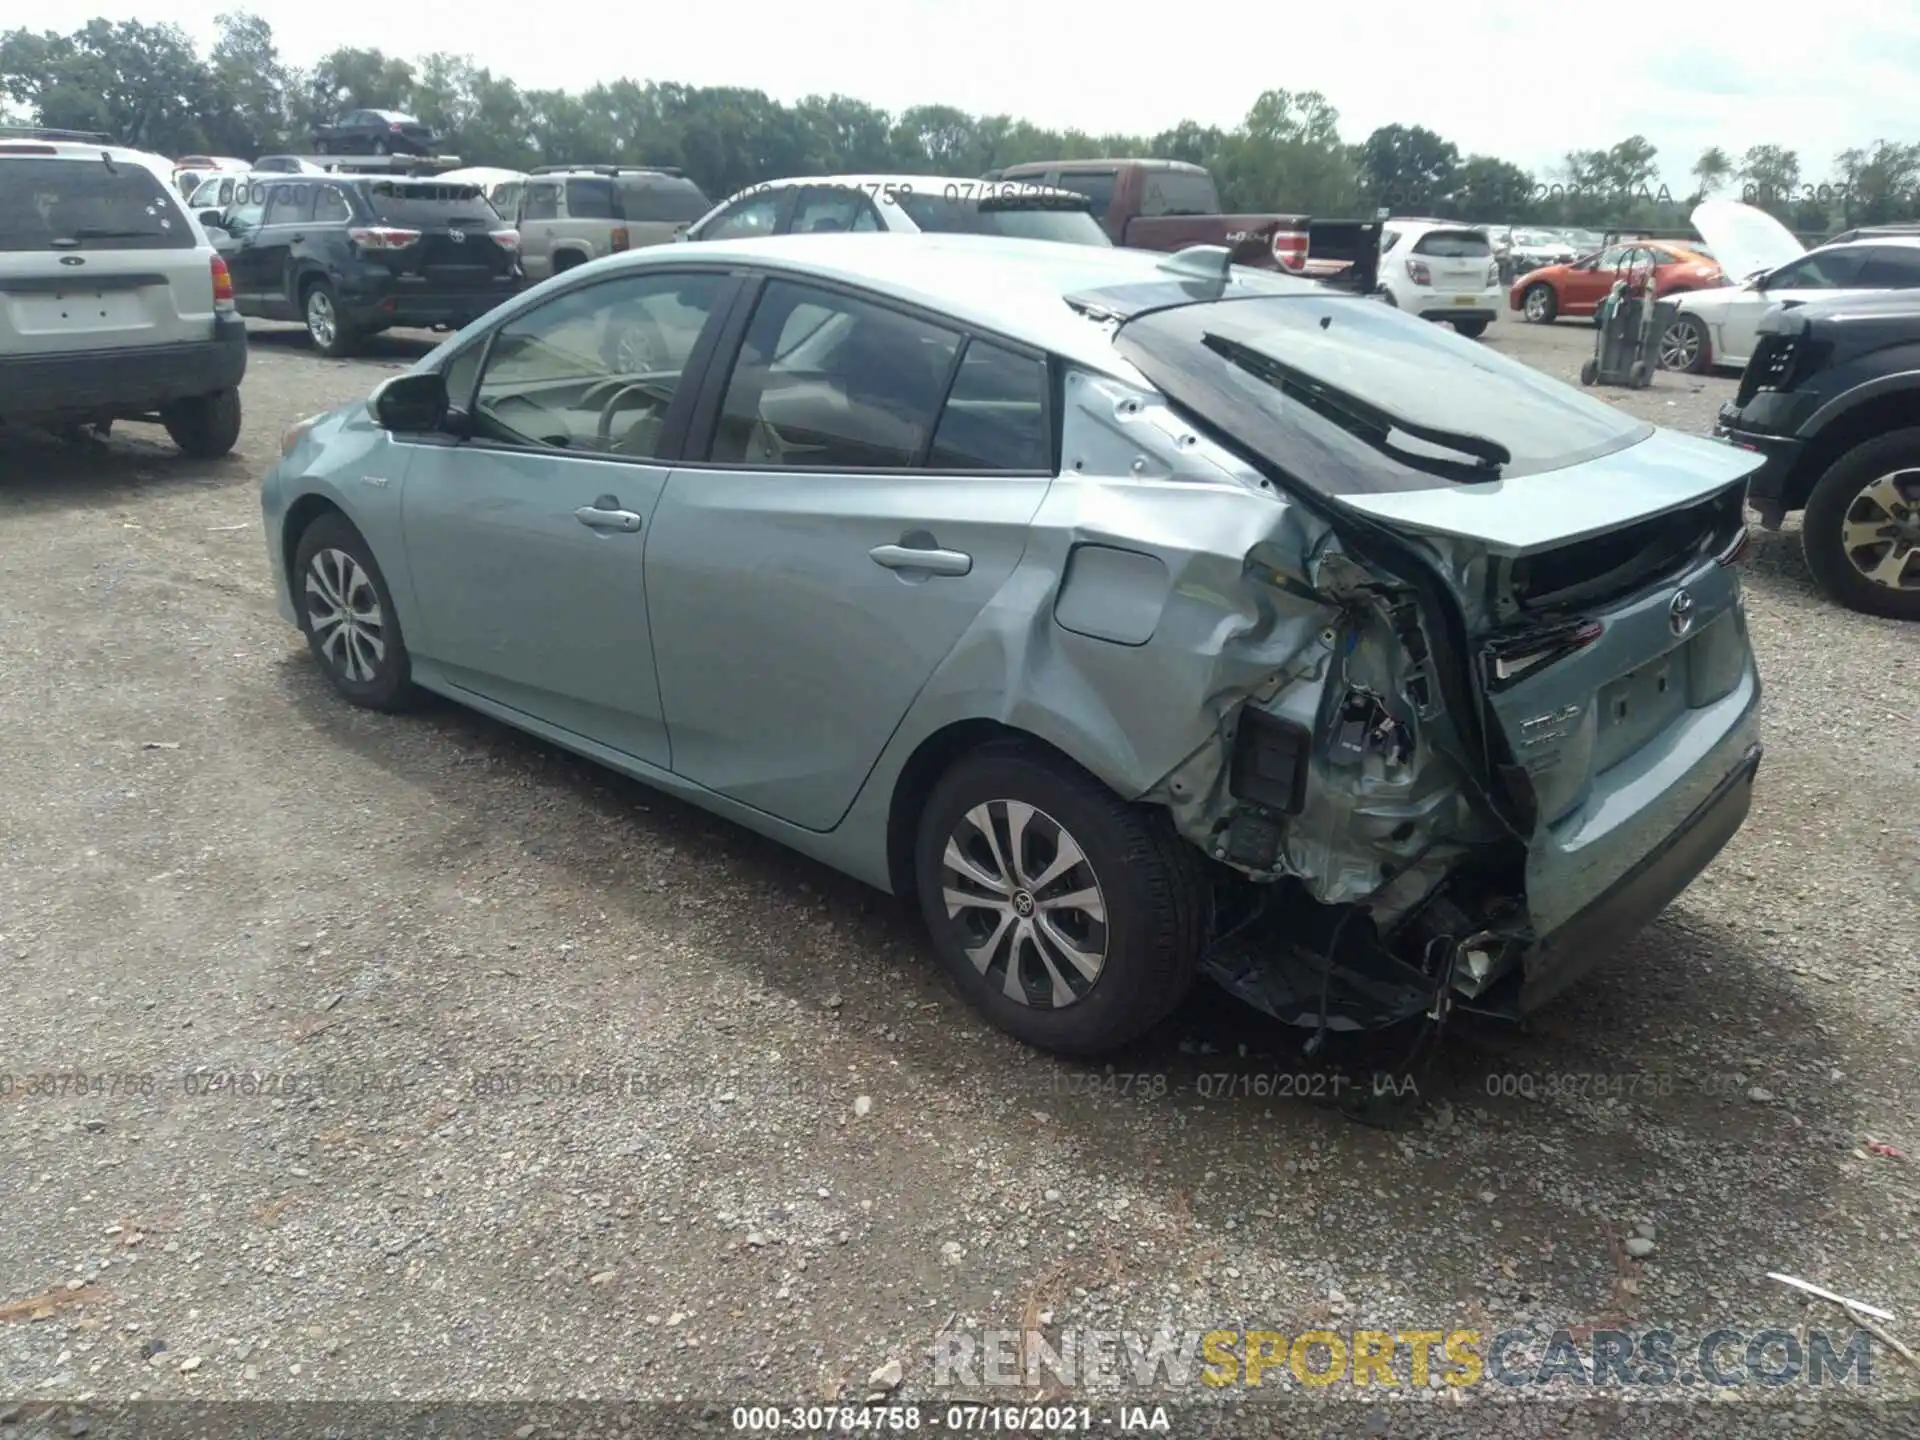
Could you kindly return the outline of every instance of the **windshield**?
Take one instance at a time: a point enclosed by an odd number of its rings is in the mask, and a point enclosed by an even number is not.
[[[899,192],[893,197],[918,228],[923,232],[989,235],[1089,245],[1111,248],[1111,240],[1088,210],[1086,200],[1079,196],[1016,195],[1005,199],[951,198],[941,194]]]
[[[367,194],[376,219],[385,224],[415,228],[458,224],[495,226],[501,219],[476,186],[421,183],[407,185],[391,182],[381,182],[368,186]]]
[[[0,158],[0,252],[51,249],[193,249],[199,241],[166,186],[144,167],[130,163],[111,164],[95,159]]]
[[[1332,295],[1231,299],[1147,312],[1118,328],[1115,347],[1176,404],[1310,489],[1333,495],[1455,487],[1476,462],[1496,455],[1501,480],[1564,468],[1616,451],[1651,436],[1653,428],[1543,373],[1363,297]]]

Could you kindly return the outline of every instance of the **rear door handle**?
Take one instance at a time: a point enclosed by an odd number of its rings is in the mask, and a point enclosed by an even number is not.
[[[617,508],[603,508],[597,505],[578,507],[574,513],[579,522],[593,529],[630,533],[639,531],[641,527],[641,518],[637,513]]]
[[[896,545],[881,545],[869,551],[870,559],[884,568],[897,571],[919,571],[934,575],[959,577],[969,575],[972,565],[972,557],[962,552],[940,549],[919,549]]]

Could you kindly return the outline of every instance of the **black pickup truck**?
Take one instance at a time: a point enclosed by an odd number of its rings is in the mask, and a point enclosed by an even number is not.
[[[1095,215],[1116,245],[1171,253],[1200,244],[1226,246],[1236,264],[1300,275],[1370,295],[1376,286],[1381,226],[1377,220],[1318,220],[1302,215],[1270,213],[1223,214],[1213,176],[1202,166],[1166,159],[1102,159],[1028,162],[989,172],[987,181],[1043,185],[1087,195]]]
[[[1766,456],[1768,462],[1750,481],[1749,500],[1768,529],[1778,529],[1785,514],[1803,509],[1803,547],[1810,570],[1827,594],[1856,611],[1920,621],[1920,293],[1892,292],[1880,296],[1830,300],[1774,310],[1760,322],[1756,347],[1744,370],[1736,398],[1720,410],[1715,436]]]

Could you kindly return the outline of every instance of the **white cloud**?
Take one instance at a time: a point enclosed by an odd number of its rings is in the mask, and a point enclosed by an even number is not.
[[[1920,22],[1908,0],[1863,0],[1840,16],[1812,19],[1804,9],[1749,9],[1722,26],[1713,10],[1693,12],[1692,38],[1652,46],[1675,28],[1648,10],[1644,37],[1613,21],[1586,24],[1598,12],[1507,0],[1379,0],[1365,7],[1170,7],[1161,0],[1116,0],[1098,7],[1005,0],[744,0],[601,7],[563,18],[512,0],[466,0],[453,27],[436,7],[392,6],[372,24],[302,0],[253,0],[291,59],[306,64],[340,43],[369,44],[408,58],[439,49],[465,53],[525,87],[577,89],[620,77],[761,88],[779,99],[839,91],[894,110],[931,101],[1090,131],[1149,132],[1187,119],[1232,126],[1264,88],[1320,89],[1339,110],[1349,140],[1391,121],[1428,126],[1461,147],[1538,168],[1554,165],[1566,150],[1600,148],[1639,132],[1659,147],[1666,180],[1677,189],[1701,148],[1717,143],[1735,154],[1767,142],[1798,149],[1809,176],[1824,174],[1835,151],[1879,138],[1918,139],[1894,128],[1909,109]],[[213,36],[212,7],[173,0],[114,5],[85,0],[39,0],[33,26],[70,31],[95,15],[176,23],[205,43]]]

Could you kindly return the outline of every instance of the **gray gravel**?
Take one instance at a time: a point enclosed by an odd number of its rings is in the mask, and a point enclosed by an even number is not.
[[[1916,630],[1843,612],[1813,591],[1792,532],[1757,536],[1749,605],[1768,690],[1768,750],[1752,820],[1708,873],[1612,966],[1521,1034],[1454,1036],[1403,1129],[1364,1127],[1260,1077],[1303,1070],[1294,1039],[1206,994],[1105,1076],[1044,1060],[986,1029],[943,985],[912,921],[887,900],[699,812],[448,705],[394,720],[338,704],[271,603],[254,486],[290,420],[364,391],[428,344],[400,337],[360,362],[321,361],[292,330],[257,331],[239,454],[219,464],[188,463],[139,426],[90,451],[0,437],[0,585],[10,616],[0,654],[0,955],[8,981],[0,1073],[104,1076],[80,1095],[0,1097],[0,1415],[8,1397],[861,1399],[869,1384],[944,1405],[929,1359],[939,1334],[985,1327],[1392,1329],[1630,1324],[1695,1330],[1845,1322],[1761,1278],[1780,1269],[1882,1306],[1920,1347],[1920,1166],[1920,1125],[1920,793]],[[1704,432],[1731,380],[1668,376],[1615,402],[1649,419]],[[1569,380],[1589,350],[1590,329],[1501,321],[1487,343]],[[1543,1406],[1505,1407],[1483,1386],[1446,1423],[1453,1433],[1587,1433]],[[1880,1349],[1874,1390],[1920,1396],[1920,1376]],[[1790,1433],[1840,1433],[1838,1407],[1801,1404]],[[1910,1410],[1874,1412],[1864,1433],[1900,1434]],[[209,1092],[228,1071],[260,1079]]]

